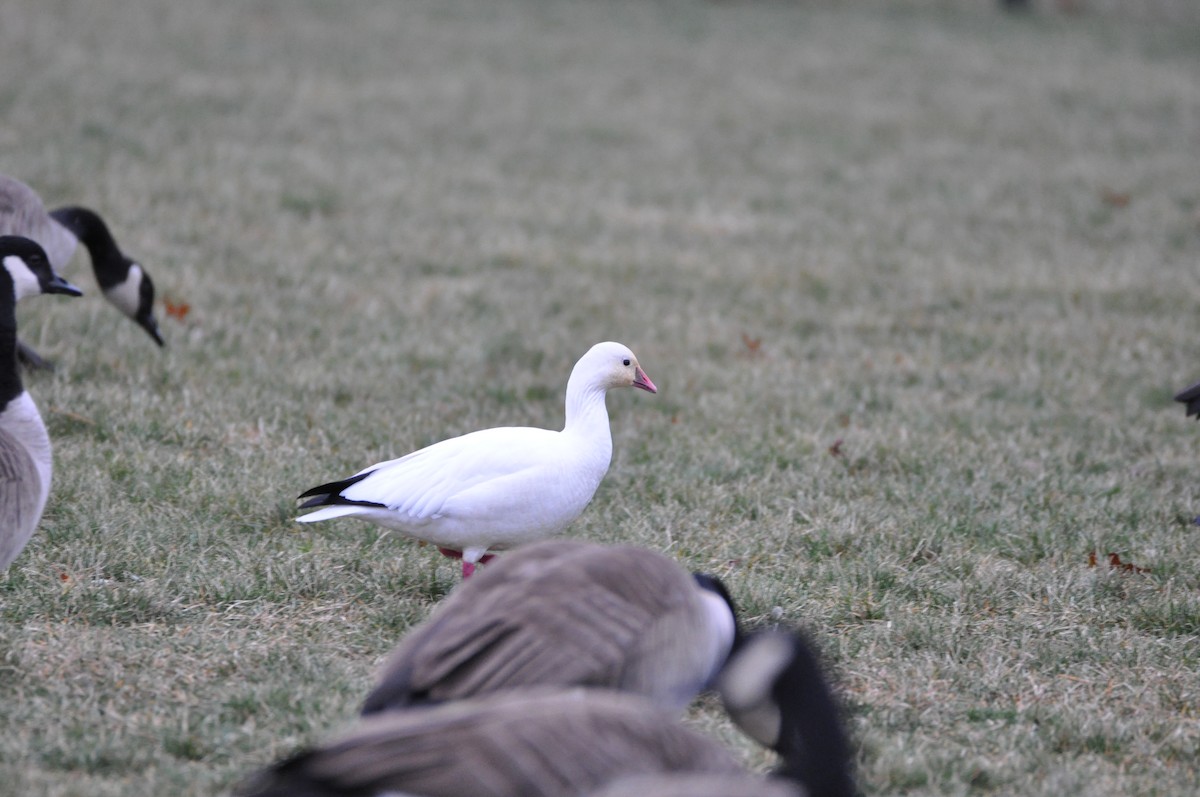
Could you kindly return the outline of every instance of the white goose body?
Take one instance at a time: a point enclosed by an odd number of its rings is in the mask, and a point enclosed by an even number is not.
[[[0,235],[0,347],[0,570],[6,569],[17,557],[31,538],[39,522],[49,494],[52,471],[50,439],[34,401],[22,385],[17,360],[16,302],[24,296],[38,293],[55,292],[78,295],[75,289],[52,272],[46,253],[37,243],[24,238]]]
[[[575,366],[567,385],[566,423],[562,431],[525,427],[503,427],[478,431],[431,445],[412,454],[368,467],[350,478],[309,489],[299,497],[309,499],[301,507],[322,507],[297,519],[305,523],[352,516],[462,554],[464,575],[468,575],[489,550],[503,550],[561,532],[580,515],[590,501],[610,464],[612,446],[605,396],[608,389],[629,386],[657,392],[628,347],[611,342],[594,345]]]
[[[601,687],[639,694],[666,709],[680,711],[710,682],[726,661],[738,630],[732,599],[719,581],[709,576],[694,576],[666,555],[632,545],[609,546],[574,540],[545,540],[514,551],[452,591],[428,620],[408,633],[392,653],[363,708],[364,715],[418,704],[454,700],[515,688],[552,685]]]

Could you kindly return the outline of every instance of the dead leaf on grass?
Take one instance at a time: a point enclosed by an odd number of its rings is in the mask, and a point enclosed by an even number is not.
[[[166,315],[180,321],[184,321],[190,311],[190,304],[185,301],[175,301],[169,298],[164,298],[164,304]]]
[[[1122,208],[1128,206],[1131,200],[1131,194],[1127,192],[1120,192],[1107,188],[1103,188],[1100,193],[1101,200],[1106,204],[1113,207]]]
[[[1147,567],[1142,567],[1135,564],[1122,561],[1119,554],[1114,552],[1110,552],[1105,555],[1109,563],[1110,569],[1120,570],[1124,572],[1139,573],[1148,573],[1152,570]],[[1095,551],[1090,551],[1088,557],[1088,566],[1092,568],[1096,567],[1098,563],[1098,558]]]

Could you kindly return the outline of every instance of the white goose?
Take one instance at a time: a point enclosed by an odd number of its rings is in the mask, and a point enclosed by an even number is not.
[[[604,687],[642,695],[666,709],[681,711],[710,682],[725,662],[738,634],[736,615],[728,592],[716,577],[690,573],[667,555],[631,545],[609,546],[575,540],[546,540],[518,549],[454,589],[427,621],[406,635],[393,652],[363,707],[364,715],[424,703],[459,699],[514,688],[551,685]]]
[[[17,179],[0,174],[0,234],[23,236],[36,241],[45,249],[53,269],[63,270],[81,241],[88,250],[95,276],[105,298],[121,312],[144,329],[159,346],[164,345],[153,310],[155,293],[152,281],[141,265],[128,257],[120,250],[103,219],[92,210],[74,205],[47,212],[41,199],[33,189]],[[19,357],[36,367],[48,367],[47,363],[28,346],[20,343]]]
[[[0,236],[0,353],[0,571],[6,569],[25,547],[37,527],[49,493],[51,474],[51,449],[49,437],[35,404],[23,387],[17,362],[15,304],[20,298],[41,293],[60,293],[79,296],[78,290],[54,274],[45,251],[37,243],[21,237]]]
[[[462,558],[463,577],[467,578],[490,550],[503,550],[559,533],[580,515],[593,496],[611,461],[612,444],[605,398],[608,389],[633,386],[654,393],[658,391],[629,348],[613,341],[595,344],[574,366],[566,388],[566,422],[562,431],[523,427],[501,427],[478,431],[436,443],[401,458],[373,465],[346,479],[321,485],[301,493],[301,508],[323,507],[297,519],[304,523],[344,517],[361,519],[437,545],[444,554]]]

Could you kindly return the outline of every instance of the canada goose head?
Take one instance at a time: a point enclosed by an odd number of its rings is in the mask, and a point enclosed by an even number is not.
[[[815,649],[803,635],[795,632],[767,631],[747,636],[718,677],[718,688],[727,711],[743,731],[762,744],[777,751],[785,762],[776,775],[802,782],[813,797],[851,797],[855,792],[851,769],[851,753],[838,704],[829,685]]]
[[[30,239],[18,236],[0,236],[0,251],[3,263],[13,282],[14,300],[19,301],[27,296],[45,293],[57,293],[73,296],[82,296],[82,291],[58,275],[51,266],[47,254],[41,246]]]
[[[49,215],[79,239],[89,251],[95,276],[106,299],[125,315],[143,328],[159,346],[165,345],[153,312],[155,293],[153,282],[143,267],[121,251],[103,219],[94,211],[80,206],[71,206],[51,210]]]

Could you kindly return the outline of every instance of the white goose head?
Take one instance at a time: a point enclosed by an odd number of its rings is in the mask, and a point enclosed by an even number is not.
[[[573,382],[583,382],[594,389],[605,390],[624,387],[635,387],[653,393],[657,393],[657,388],[643,370],[633,352],[622,344],[610,341],[596,344],[576,363],[568,383],[568,392]]]

